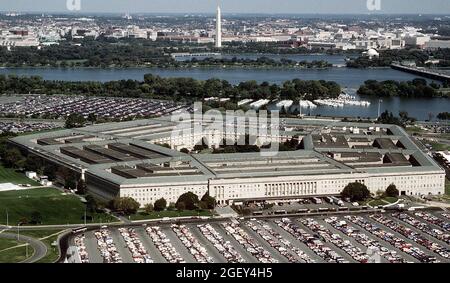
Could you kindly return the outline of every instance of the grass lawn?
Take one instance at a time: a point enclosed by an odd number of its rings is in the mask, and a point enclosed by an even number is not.
[[[54,263],[59,257],[59,251],[57,247],[56,246],[52,246],[52,243],[56,241],[58,237],[58,235],[62,233],[64,230],[31,230],[29,231],[22,231],[21,234],[24,235],[35,238],[42,241],[47,247],[47,254],[42,259],[37,262],[40,263]]]
[[[450,150],[450,145],[443,144],[435,142],[430,142],[431,147],[432,145],[433,150],[437,151],[441,151]]]
[[[4,251],[4,249],[16,246],[24,243],[22,243],[12,239],[6,239],[0,238],[0,263],[17,263],[27,259],[26,255],[27,251],[27,248],[24,246],[11,249]],[[28,246],[28,255],[29,257],[34,253],[34,249],[30,246]]]
[[[37,182],[28,178],[23,174],[15,171],[14,169],[7,168],[3,167],[0,163],[0,183],[4,183],[23,184],[29,184],[34,186],[38,186],[41,185]]]
[[[136,221],[137,220],[146,220],[157,219],[167,217],[173,218],[174,217],[180,217],[201,216],[211,216],[213,215],[211,211],[207,210],[199,211],[201,212],[195,211],[169,211],[165,210],[167,211],[157,212],[155,211],[149,214],[148,214],[143,211],[141,211],[136,214],[130,216],[130,220]]]
[[[27,190],[4,192],[0,193],[0,223],[6,224],[6,211],[8,211],[10,225],[17,225],[24,216],[29,222],[33,212],[40,212],[42,219],[41,225],[70,224],[80,224],[84,223],[85,206],[75,195],[65,195],[58,190],[53,188],[40,188]],[[106,222],[110,222],[115,218],[106,214],[93,214],[86,214],[92,216],[92,220],[88,220],[87,223]]]
[[[410,126],[412,127],[408,127],[407,126],[406,131],[411,134],[414,133],[420,133],[418,134],[422,133],[426,132],[426,131],[419,127],[415,126]]]

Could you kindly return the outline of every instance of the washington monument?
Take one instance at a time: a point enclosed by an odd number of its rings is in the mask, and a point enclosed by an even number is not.
[[[221,18],[221,11],[220,6],[217,7],[216,24],[216,30],[215,47],[217,48],[221,48],[222,46],[222,35]]]

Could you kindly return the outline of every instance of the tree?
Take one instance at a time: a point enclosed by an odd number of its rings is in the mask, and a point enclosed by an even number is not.
[[[396,188],[395,184],[392,184],[388,186],[386,190],[386,196],[391,197],[398,197],[400,194],[399,190]]]
[[[154,203],[154,210],[157,211],[162,211],[166,209],[167,205],[167,201],[163,198],[159,199]]]
[[[128,197],[120,197],[113,200],[113,208],[115,211],[119,211],[125,213],[123,214],[128,215],[135,214],[136,213],[140,206],[140,205],[137,201],[132,198]]]
[[[177,202],[176,205],[177,210],[182,211],[184,211],[186,208],[186,206],[184,202]]]
[[[31,223],[34,224],[41,224],[42,222],[42,216],[40,212],[36,211],[35,211],[31,213]]]
[[[177,199],[176,206],[179,202],[183,202],[184,203],[187,210],[194,210],[198,208],[199,199],[197,195],[191,192],[188,192],[183,194]]]
[[[84,117],[82,115],[74,113],[75,114],[70,114],[67,118],[65,123],[65,127],[69,129],[73,128],[82,127],[83,127],[86,121]]]
[[[90,195],[88,195],[85,197],[86,201],[86,207],[88,211],[92,213],[97,211],[98,207],[98,203],[96,199]]]
[[[3,159],[3,163],[4,163],[6,167],[17,168],[21,168],[25,166],[26,161],[25,157],[21,154],[20,150],[14,147],[6,150],[5,155]]]
[[[208,210],[209,209],[214,209],[214,208],[216,205],[216,200],[215,198],[210,196],[209,193],[210,192],[206,192],[204,196],[202,197],[201,201],[205,203]]]
[[[76,193],[80,195],[82,195],[86,193],[87,186],[84,180],[81,179],[77,182],[76,187]]]
[[[179,151],[182,153],[189,154],[190,152],[187,148],[183,148]]]
[[[98,122],[97,121],[97,117],[94,113],[90,113],[88,116],[87,120],[92,123]]]
[[[149,214],[154,211],[154,207],[153,204],[149,203],[145,205],[144,208],[145,213]]]
[[[359,201],[363,201],[370,197],[370,192],[365,185],[361,183],[355,182],[356,183],[351,183],[347,185],[341,193],[342,198],[350,198],[351,202]]]

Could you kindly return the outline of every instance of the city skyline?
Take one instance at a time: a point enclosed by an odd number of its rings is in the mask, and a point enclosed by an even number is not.
[[[319,0],[315,1],[303,0],[296,1],[290,0],[279,1],[269,0],[249,0],[244,2],[235,0],[212,1],[208,0],[186,0],[181,2],[174,0],[162,1],[164,0],[155,0],[150,3],[142,0],[124,1],[118,1],[114,0],[106,2],[105,0],[79,0],[81,3],[81,10],[74,12],[83,13],[127,13],[214,13],[216,7],[220,3],[223,13],[253,13],[294,14],[365,14],[369,13],[386,14],[446,14],[450,13],[450,3],[446,0],[429,0],[425,6],[422,1],[415,0],[409,1],[401,0],[381,1],[380,10],[369,9],[366,0]],[[41,0],[38,6],[29,0],[19,0],[13,2],[3,3],[0,10],[5,11],[30,12],[72,12],[67,7],[67,0]]]

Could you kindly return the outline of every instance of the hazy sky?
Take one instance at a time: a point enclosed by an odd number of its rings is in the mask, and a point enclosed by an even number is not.
[[[381,8],[380,13],[421,13],[425,14],[429,13],[450,14],[450,0],[221,0],[223,13],[290,13],[294,14],[311,13],[366,13],[370,12],[367,8],[367,1],[381,1]],[[133,13],[137,12],[148,13],[191,13],[195,12],[208,13],[214,12],[218,0],[68,0],[71,1],[81,1],[81,12],[118,12],[123,13],[128,12]],[[41,11],[56,12],[67,11],[66,4],[67,0],[0,0],[0,11]]]

